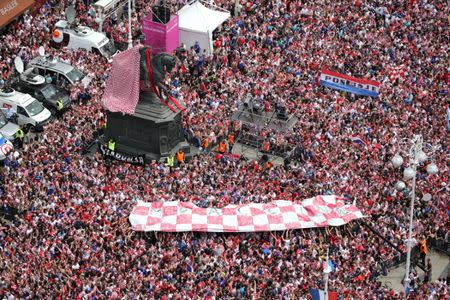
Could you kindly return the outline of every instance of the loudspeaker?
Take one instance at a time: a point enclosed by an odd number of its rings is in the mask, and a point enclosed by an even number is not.
[[[286,112],[277,112],[277,118],[281,120],[285,120],[284,121],[288,120],[288,114],[287,116]]]
[[[159,5],[153,7],[153,16],[152,20],[155,22],[159,23],[166,24],[170,21],[170,10],[167,6],[163,6]]]
[[[287,111],[286,113],[286,108],[284,106],[280,106],[276,105],[275,109],[276,111],[277,118],[283,120],[287,120],[288,118]]]

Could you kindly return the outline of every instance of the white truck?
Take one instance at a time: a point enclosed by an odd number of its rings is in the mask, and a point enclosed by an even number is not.
[[[70,49],[84,49],[92,52],[96,52],[109,59],[117,52],[116,48],[113,41],[108,39],[108,38],[104,33],[95,31],[88,27],[75,25],[71,26],[69,22],[64,20],[60,20],[55,24],[55,28],[52,34],[51,46],[56,48],[67,47]]]

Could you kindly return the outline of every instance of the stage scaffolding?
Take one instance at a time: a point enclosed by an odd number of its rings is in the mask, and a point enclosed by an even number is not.
[[[260,159],[263,155],[267,155],[272,160],[281,160],[291,155],[291,151],[288,149],[280,149],[276,152],[270,151],[267,153],[262,151],[263,149],[264,137],[260,136],[262,131],[268,129],[274,130],[278,132],[287,133],[292,129],[298,120],[298,118],[291,115],[287,115],[283,118],[280,118],[276,111],[272,110],[268,112],[264,111],[254,112],[251,107],[245,107],[243,104],[238,111],[233,115],[232,120],[240,122],[241,129],[236,139],[234,152],[239,152],[238,154],[251,159]]]

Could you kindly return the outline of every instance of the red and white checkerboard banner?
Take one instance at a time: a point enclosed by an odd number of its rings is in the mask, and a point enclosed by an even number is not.
[[[139,46],[134,47],[129,49],[115,55],[113,61],[109,76],[106,82],[106,86],[102,101],[107,109],[112,112],[121,112],[125,114],[134,114],[137,105],[139,100],[140,86],[140,57]]]
[[[188,202],[169,201],[165,202],[139,202],[134,208],[129,217],[133,230],[138,231],[156,231],[175,232],[192,231],[215,232],[243,232],[272,231],[292,229],[337,226],[343,225],[355,219],[362,218],[363,214],[356,206],[345,204],[342,197],[334,196],[318,196],[304,200],[300,203],[282,200],[273,201],[268,203],[253,203],[242,205],[229,205],[222,208],[202,208]]]
[[[389,73],[388,73],[390,82],[394,82],[396,79],[401,78],[403,79],[408,73],[406,68],[404,65],[400,65],[398,66],[394,66],[389,68]]]

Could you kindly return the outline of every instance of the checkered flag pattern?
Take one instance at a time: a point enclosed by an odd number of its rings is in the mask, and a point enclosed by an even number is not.
[[[354,205],[345,204],[342,197],[329,195],[327,196],[318,196],[304,200],[300,203],[282,200],[273,201],[268,203],[253,203],[242,205],[229,205],[222,208],[202,208],[188,202],[171,201],[163,202],[139,202],[128,217],[134,231],[142,231],[184,232],[189,231],[214,232],[246,232],[269,231],[280,231],[290,229],[310,228],[343,225],[355,219],[364,217],[361,211]]]
[[[140,87],[139,83],[140,79],[140,57],[139,46],[137,46],[115,55],[113,59],[112,67],[108,78],[106,82],[106,86],[102,101],[107,109],[112,112],[119,112],[127,114],[134,114],[139,98]]]
[[[403,78],[407,75],[407,71],[404,65],[399,65],[401,66],[390,67],[389,70],[389,80],[392,82],[399,78]]]

